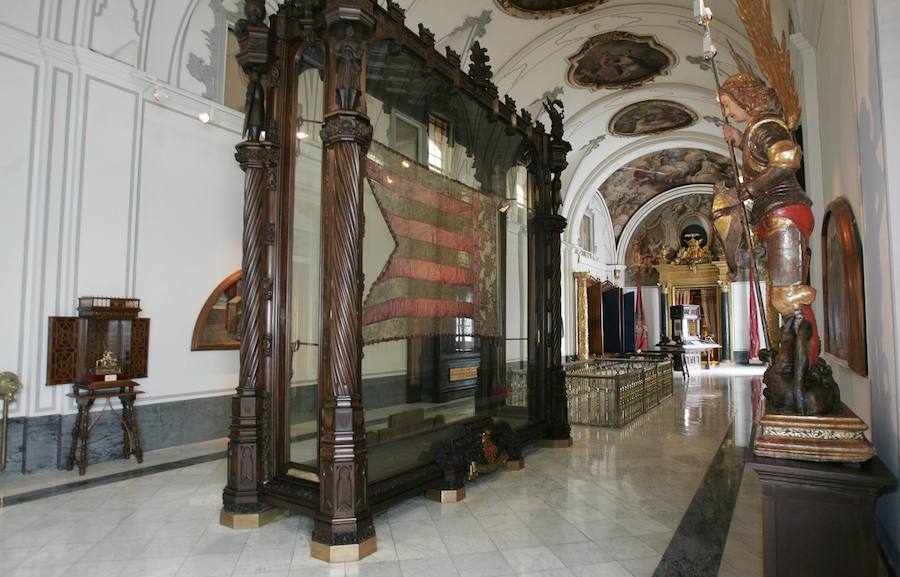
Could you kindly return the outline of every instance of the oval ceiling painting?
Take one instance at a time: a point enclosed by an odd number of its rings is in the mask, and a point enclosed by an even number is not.
[[[572,86],[594,89],[623,89],[637,87],[651,81],[658,76],[667,74],[677,60],[674,52],[659,43],[651,36],[642,36],[620,31],[614,31],[595,36],[586,42],[578,53],[569,58],[570,65],[567,77]]]
[[[586,12],[606,2],[608,0],[496,0],[499,6],[506,12],[512,15],[523,18],[548,18]]]
[[[610,134],[623,137],[633,137],[660,133],[687,127],[697,122],[698,116],[693,110],[676,102],[665,100],[646,100],[629,105],[617,112],[610,121],[609,128]]]

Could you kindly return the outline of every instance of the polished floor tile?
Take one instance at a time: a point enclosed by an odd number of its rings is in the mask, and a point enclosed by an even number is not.
[[[730,376],[712,370],[686,383],[676,380],[676,396],[621,430],[573,426],[574,446],[568,449],[528,449],[525,470],[487,475],[469,484],[465,502],[441,505],[416,496],[375,517],[379,551],[359,563],[327,564],[310,557],[311,519],[288,513],[262,529],[234,531],[217,523],[227,463],[218,460],[114,482],[0,508],[0,573],[5,577],[87,575],[94,577],[485,577],[509,575],[528,577],[650,577],[667,551],[733,421],[749,418],[750,376]],[[722,554],[719,576],[757,577],[762,574],[762,524],[760,490],[755,474],[745,470]],[[36,477],[37,487],[52,487],[73,478],[60,472]],[[0,493],[28,491],[25,479],[0,489]],[[97,466],[93,471],[116,471],[115,466]],[[196,454],[193,446],[181,454]]]

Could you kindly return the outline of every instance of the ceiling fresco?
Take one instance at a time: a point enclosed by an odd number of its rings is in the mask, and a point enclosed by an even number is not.
[[[703,150],[690,148],[676,148],[651,153],[638,158],[617,170],[601,185],[598,191],[607,203],[613,225],[615,237],[618,240],[625,226],[639,208],[656,196],[670,189],[688,184],[705,183],[711,184],[730,178],[731,172],[730,163],[724,156]]]
[[[697,122],[699,116],[693,110],[679,103],[667,100],[645,100],[627,106],[615,113],[609,124],[609,133],[616,136],[625,137],[634,137],[661,133],[690,126]]]
[[[525,18],[546,18],[586,12],[606,2],[608,0],[496,0],[498,5],[506,12],[514,16]]]
[[[620,31],[606,33],[590,38],[577,53],[569,58],[570,65],[567,76],[569,83],[576,87],[595,90],[604,89],[622,89],[635,88],[652,81],[657,77],[668,73],[677,60],[674,52],[661,44],[652,36],[642,36]]]

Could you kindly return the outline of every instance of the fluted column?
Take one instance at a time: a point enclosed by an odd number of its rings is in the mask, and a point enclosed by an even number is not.
[[[576,292],[575,296],[576,302],[577,328],[577,349],[578,355],[581,360],[585,360],[589,358],[589,346],[588,307],[587,284],[590,275],[586,272],[575,272],[574,275],[576,287]]]
[[[324,147],[324,172],[322,201],[323,243],[323,320],[319,362],[319,388],[320,410],[319,455],[320,499],[311,546],[312,556],[331,562],[354,561],[374,552],[376,548],[375,530],[367,499],[367,465],[363,405],[361,395],[362,325],[362,296],[363,184],[366,154],[372,138],[372,129],[365,109],[364,78],[367,45],[374,23],[371,3],[347,0],[328,1],[323,15],[327,26],[326,111],[322,135]]]

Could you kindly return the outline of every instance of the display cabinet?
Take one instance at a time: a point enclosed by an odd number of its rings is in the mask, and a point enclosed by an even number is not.
[[[88,463],[88,447],[91,431],[98,420],[108,411],[114,413],[123,428],[123,457],[127,459],[133,455],[139,463],[144,459],[138,421],[134,406],[136,398],[143,393],[134,379],[147,377],[150,319],[139,317],[141,303],[137,298],[81,297],[78,303],[78,317],[49,317],[49,329],[47,385],[72,384],[72,392],[68,395],[78,407],[78,414],[72,432],[72,440],[66,466],[70,471],[77,465],[81,475],[85,474]],[[102,411],[95,417],[91,417],[91,410],[97,400],[102,401]],[[116,410],[112,403],[114,399],[120,400],[120,409]]]
[[[248,78],[245,141],[237,146],[237,159],[245,173],[240,383],[234,397],[229,442],[229,469],[221,521],[235,528],[263,523],[275,505],[315,516],[311,554],[330,561],[359,559],[377,547],[371,513],[413,493],[460,480],[455,464],[470,454],[453,451],[496,434],[495,445],[511,448],[539,440],[565,446],[571,444],[561,350],[560,237],[567,222],[559,214],[562,175],[570,146],[563,138],[563,111],[559,102],[545,104],[550,131],[496,90],[487,52],[475,41],[466,65],[455,51],[436,52],[434,35],[423,24],[413,33],[396,1],[382,7],[372,0],[289,0],[268,18],[262,0],[248,0],[235,30],[242,47],[237,57]],[[527,393],[514,405],[509,403],[508,374],[522,371]]]

